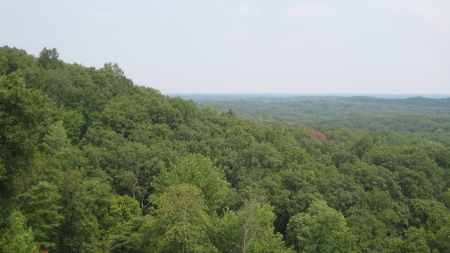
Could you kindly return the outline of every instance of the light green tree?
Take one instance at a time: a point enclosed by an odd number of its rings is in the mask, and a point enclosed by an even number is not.
[[[327,206],[326,202],[322,200],[317,200],[311,204],[311,206],[306,213],[300,213],[292,217],[289,222],[287,231],[288,243],[293,246],[297,250],[303,252],[352,252],[353,237],[348,230],[344,216],[339,212]]]
[[[240,239],[241,243],[241,252],[245,253],[250,252],[254,253],[259,252],[285,252],[286,250],[283,243],[281,233],[274,233],[273,222],[275,218],[272,207],[267,204],[263,204],[253,201],[249,201],[238,214],[239,220],[241,226],[240,231],[241,235]]]
[[[65,129],[62,121],[58,121],[49,126],[48,131],[48,132],[44,137],[42,141],[42,146],[44,150],[50,154],[55,155],[55,154],[63,152],[63,150],[70,146],[70,142],[67,136],[67,133]]]
[[[23,253],[30,253],[34,252],[35,248],[33,233],[31,229],[26,226],[26,221],[24,216],[17,210],[13,210],[7,218],[5,222],[6,224],[5,228],[0,233],[0,252],[7,253],[14,253],[18,252]]]
[[[105,218],[106,223],[110,226],[110,232],[114,234],[119,232],[123,230],[123,225],[131,219],[135,218],[140,216],[142,211],[140,207],[139,202],[135,199],[126,195],[122,196],[119,196],[114,199],[109,211],[109,212]]]
[[[211,223],[207,214],[207,205],[199,188],[189,184],[178,184],[180,185],[171,186],[160,196],[156,203],[158,207],[156,211],[158,219],[157,225],[163,232],[158,243],[159,248],[164,252],[216,252],[215,247],[209,242],[208,233]]]
[[[230,211],[225,212],[222,217],[214,217],[211,237],[214,245],[218,248],[220,252],[241,252],[245,253],[270,252],[291,252],[285,247],[280,233],[275,233],[273,223],[275,217],[273,209],[270,205],[256,202],[254,199],[245,203],[243,207],[238,212]]]
[[[230,197],[234,192],[230,190],[228,182],[224,178],[225,176],[223,171],[215,166],[210,159],[199,154],[195,154],[181,158],[169,167],[162,170],[159,176],[154,179],[153,186],[157,193],[161,194],[167,187],[184,183],[187,183],[195,186],[199,188],[203,194],[206,200],[208,206],[211,211],[214,211],[221,207]]]
[[[427,239],[428,235],[427,231],[423,228],[417,228],[411,225],[405,233],[405,239],[401,241],[399,241],[397,245],[394,247],[394,251],[397,252],[409,252],[432,252],[427,244]]]

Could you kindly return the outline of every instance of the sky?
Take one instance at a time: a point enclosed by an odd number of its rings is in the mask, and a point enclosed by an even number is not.
[[[57,49],[63,61],[98,68],[109,62],[116,63],[135,84],[154,88],[165,94],[202,93],[228,93],[330,94],[335,93],[366,94],[450,94],[450,0],[285,0],[54,0],[0,0],[0,44],[23,49],[37,57],[44,47]]]

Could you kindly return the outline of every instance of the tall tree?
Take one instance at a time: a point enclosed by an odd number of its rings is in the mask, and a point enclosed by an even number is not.
[[[49,182],[41,181],[37,185],[33,185],[28,191],[21,195],[19,199],[23,203],[22,208],[27,216],[29,226],[33,228],[33,233],[35,236],[35,240],[46,248],[54,248],[56,239],[56,231],[60,224],[60,220],[64,217],[57,212],[61,209],[60,202],[60,196],[57,191],[57,187]]]
[[[259,203],[255,200],[249,200],[238,212],[230,211],[226,211],[222,217],[214,217],[211,237],[214,244],[221,252],[240,252],[244,253],[271,252],[291,252],[284,245],[281,234],[274,232],[273,224],[275,217],[271,206],[267,204],[263,204]]]
[[[27,89],[23,80],[17,75],[13,74],[0,77],[0,201],[2,204],[0,207],[0,218],[6,218],[2,215],[8,216],[6,208],[9,204],[14,205],[16,203],[8,201],[17,194],[17,186],[21,181],[20,179],[28,172],[27,170],[37,150],[37,145],[40,137],[45,131],[45,123],[50,116],[50,110],[52,107],[50,100],[39,91]]]
[[[217,251],[213,245],[208,241],[208,231],[211,224],[206,211],[208,209],[200,189],[192,185],[186,184],[180,184],[178,185],[170,186],[160,197],[157,202],[158,208],[156,212],[158,219],[158,226],[164,231],[159,241],[159,247],[165,252],[213,252]]]

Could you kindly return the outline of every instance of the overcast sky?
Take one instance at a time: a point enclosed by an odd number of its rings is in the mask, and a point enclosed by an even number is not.
[[[0,0],[0,46],[6,45],[23,49],[37,56],[44,47],[57,49],[62,61],[100,68],[107,62],[117,63],[136,84],[155,88],[165,93],[275,93],[317,94],[322,93],[385,94],[450,94],[450,0],[303,0],[93,0]]]

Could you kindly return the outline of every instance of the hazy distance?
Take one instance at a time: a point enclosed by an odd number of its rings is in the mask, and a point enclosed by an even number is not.
[[[122,0],[68,1],[0,0],[0,46],[6,45],[23,49],[37,56],[44,47],[56,48],[64,61],[77,63],[98,68],[107,62],[116,62],[136,84],[152,87],[166,94],[198,93],[311,94],[450,94],[450,0],[345,0],[303,1],[285,0],[281,1],[241,0]]]

